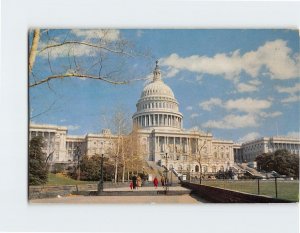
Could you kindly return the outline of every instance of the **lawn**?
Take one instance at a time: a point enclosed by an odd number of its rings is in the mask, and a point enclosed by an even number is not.
[[[239,191],[254,194],[258,194],[258,187],[257,180],[236,180],[238,181],[230,180],[206,180],[201,183],[209,186],[219,187],[231,190]],[[299,201],[299,181],[281,181],[277,180],[277,186],[278,198],[283,199],[289,200],[297,202]],[[260,195],[263,195],[272,197],[276,197],[275,184],[274,180],[260,180]]]
[[[64,174],[58,173],[59,174],[48,173],[48,182],[45,184],[49,186],[56,185],[72,185],[83,184],[94,183],[96,182],[90,181],[81,181],[75,180],[63,175]]]

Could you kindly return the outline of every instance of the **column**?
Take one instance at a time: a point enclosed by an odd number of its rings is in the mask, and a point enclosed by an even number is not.
[[[176,149],[175,144],[175,135],[173,138],[173,148],[174,154],[176,152],[175,147]]]
[[[160,114],[156,115],[158,116],[158,127],[160,124]]]

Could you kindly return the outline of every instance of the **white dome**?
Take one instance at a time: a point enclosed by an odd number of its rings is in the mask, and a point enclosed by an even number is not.
[[[166,85],[166,84],[159,80],[160,81],[156,80],[158,81],[153,81],[144,87],[143,92],[142,90],[141,98],[149,97],[153,96],[157,96],[168,97],[174,99],[175,99],[174,94],[170,87]]]
[[[153,72],[154,76],[152,82],[146,85],[143,90],[140,98],[137,104],[136,103],[137,110],[133,117],[133,123],[140,128],[148,128],[152,129],[154,128],[178,130],[182,128],[182,115],[179,111],[178,103],[171,88],[164,83],[161,78],[161,73],[156,61],[156,66]]]

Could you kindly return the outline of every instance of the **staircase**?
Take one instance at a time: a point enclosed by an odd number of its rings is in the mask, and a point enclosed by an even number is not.
[[[265,178],[265,175],[263,173],[259,172],[255,169],[254,168],[250,168],[247,164],[239,164],[239,166],[252,176],[256,177]]]
[[[163,171],[164,173],[164,168],[158,165],[157,165],[155,161],[146,161],[147,165],[149,169],[149,172],[148,173],[152,175],[153,177],[157,176],[155,177],[159,178],[164,174]]]

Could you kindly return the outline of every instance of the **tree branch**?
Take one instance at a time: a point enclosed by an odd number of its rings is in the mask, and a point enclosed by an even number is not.
[[[91,79],[100,80],[113,84],[127,84],[130,82],[128,81],[114,81],[109,79],[105,77],[82,74],[72,73],[68,73],[66,74],[59,74],[46,77],[45,79],[41,80],[29,85],[29,87],[33,87],[44,83],[48,82],[53,79],[73,78],[87,78]]]
[[[132,57],[133,55],[126,52],[122,50],[116,50],[109,48],[105,46],[98,45],[85,42],[73,41],[65,41],[65,42],[58,44],[49,45],[41,49],[39,52],[40,53],[48,49],[58,47],[63,46],[67,44],[75,44],[82,45],[95,48],[102,49],[103,49],[110,52],[114,53],[127,55]]]

